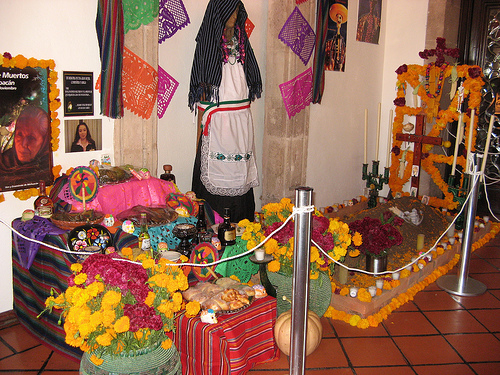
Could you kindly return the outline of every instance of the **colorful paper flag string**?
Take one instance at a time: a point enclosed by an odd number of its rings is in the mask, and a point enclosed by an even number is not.
[[[158,103],[157,107],[158,111],[158,117],[162,118],[179,84],[175,79],[171,76],[160,66],[158,66]]]
[[[308,67],[308,69],[291,80],[280,85],[279,85],[287,113],[289,118],[294,116],[311,103],[312,97],[312,69]]]
[[[300,11],[298,7],[296,7],[285,23],[279,34],[278,38],[290,48],[301,60],[306,65],[307,65],[315,45],[315,33]]]
[[[172,37],[175,33],[190,23],[189,17],[182,0],[160,0],[159,15],[159,42],[160,44],[168,38]]]
[[[153,108],[157,98],[158,82],[158,75],[156,71],[152,66],[124,46],[123,70],[122,74],[123,86],[123,99],[125,107],[144,119],[149,119],[152,113]]]

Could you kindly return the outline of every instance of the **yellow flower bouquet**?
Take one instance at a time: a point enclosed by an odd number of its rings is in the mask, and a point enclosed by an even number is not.
[[[337,261],[342,261],[346,255],[353,239],[348,225],[336,219],[329,219],[323,216],[319,211],[315,210],[312,222],[312,240],[320,247],[327,252],[329,256]],[[262,223],[252,223],[246,219],[241,221],[237,224],[246,229],[241,238],[247,242],[247,248],[251,249],[261,242],[269,235],[281,226],[292,213],[294,207],[289,198],[284,198],[278,203],[270,203],[262,207]],[[274,259],[268,265],[268,271],[273,272],[279,272],[285,275],[291,275],[293,271],[293,256],[294,232],[293,221],[289,221],[283,228],[272,236],[264,245],[265,253],[273,255]],[[316,280],[319,276],[319,272],[325,272],[332,276],[334,263],[317,248],[314,244],[311,248],[310,263],[310,278]],[[359,234],[354,234],[356,241],[359,245],[361,241]]]
[[[81,348],[85,352],[89,352],[91,361],[98,366],[102,363],[101,355],[114,356],[139,350],[160,344],[166,351],[173,344],[167,333],[175,329],[174,314],[185,307],[187,316],[195,316],[200,311],[199,303],[193,301],[184,306],[181,291],[188,288],[187,277],[179,267],[169,265],[170,262],[162,258],[158,262],[141,254],[137,259],[143,264],[127,262],[115,254],[92,254],[82,263],[76,263],[71,266],[73,274],[69,277],[67,290],[57,296],[53,290],[45,302],[46,310],[62,309],[61,322],[64,317],[65,342],[70,345]]]

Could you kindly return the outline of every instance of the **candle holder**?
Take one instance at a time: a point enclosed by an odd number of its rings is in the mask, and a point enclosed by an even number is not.
[[[448,191],[453,194],[453,200],[458,203],[457,212],[460,212],[469,192],[469,185],[473,175],[465,173],[464,176],[462,186],[460,186],[460,177],[457,182],[456,175],[450,175],[448,181]],[[464,219],[465,215],[463,211],[459,216],[455,222],[455,228],[458,230],[462,230],[464,227]],[[480,198],[481,194],[479,189],[478,197]]]
[[[368,174],[368,164],[363,162],[363,170],[362,179],[366,181],[366,187],[370,189],[369,195],[368,206],[369,208],[373,208],[377,206],[377,203],[379,192],[383,187],[383,185],[389,182],[389,168],[384,168],[384,175],[378,174],[379,166],[379,161],[374,160],[372,163],[372,171]]]

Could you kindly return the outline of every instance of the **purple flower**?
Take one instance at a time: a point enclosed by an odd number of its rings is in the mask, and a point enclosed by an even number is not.
[[[406,64],[404,64],[399,67],[398,68],[395,72],[399,75],[404,73],[407,72],[408,68]]]
[[[401,107],[405,106],[406,105],[406,101],[404,97],[399,97],[397,98],[393,101],[394,105]]]

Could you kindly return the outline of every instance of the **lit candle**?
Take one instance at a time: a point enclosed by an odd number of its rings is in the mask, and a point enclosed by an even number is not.
[[[364,164],[367,164],[367,142],[368,124],[368,111],[369,110],[365,109],[365,119],[364,138]]]
[[[472,109],[471,114],[469,130],[468,138],[467,151],[466,169],[465,170],[466,173],[469,173],[469,162],[471,155],[472,144],[473,132],[474,126],[473,128],[475,116],[475,111],[476,110]]]
[[[389,118],[388,133],[388,137],[387,156],[387,167],[390,168],[391,164],[391,159],[392,139],[392,125],[393,115],[393,111],[391,108]]]
[[[377,130],[376,147],[375,160],[378,161],[379,159],[378,157],[379,153],[379,149],[380,131],[381,111],[381,103],[379,103],[378,108]]]
[[[417,237],[417,250],[422,250],[424,248],[424,244],[425,236],[424,234],[418,234]]]
[[[481,167],[480,174],[482,180],[484,179],[484,175],[483,174],[485,170],[486,163],[491,139],[492,130],[495,117],[494,115],[491,115],[489,125],[486,141],[483,158]]]
[[[459,146],[462,140],[462,136],[461,138],[462,133],[463,119],[463,115],[461,112],[459,115],[458,128],[457,126],[456,139],[455,144],[453,161],[451,175],[454,176],[455,174]]]

